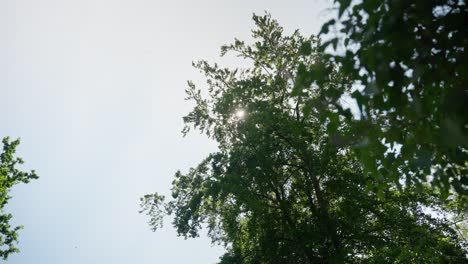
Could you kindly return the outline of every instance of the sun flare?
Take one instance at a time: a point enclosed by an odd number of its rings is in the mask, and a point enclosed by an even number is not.
[[[235,114],[235,115],[238,119],[242,119],[245,115],[245,111],[242,109],[238,110],[237,110]]]

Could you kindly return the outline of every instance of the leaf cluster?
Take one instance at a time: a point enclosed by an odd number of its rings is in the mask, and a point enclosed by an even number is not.
[[[468,181],[467,175],[468,169],[468,114],[466,104],[468,100],[468,58],[466,50],[468,43],[468,8],[465,1],[446,0],[413,1],[395,0],[375,1],[367,0],[359,1],[335,0],[338,10],[338,18],[333,19],[323,25],[321,35],[327,35],[333,27],[339,32],[322,45],[321,50],[332,47],[339,53],[326,56],[328,60],[339,64],[343,73],[351,79],[356,87],[351,97],[356,100],[360,110],[359,118],[349,118],[349,122],[354,128],[354,136],[362,139],[363,144],[358,145],[356,153],[363,164],[367,173],[383,180],[400,184],[400,175],[405,174],[405,185],[415,185],[421,188],[421,183],[429,182],[447,196],[451,189],[463,195],[467,195]]]
[[[18,231],[22,228],[21,226],[15,227],[11,226],[10,222],[12,215],[4,212],[4,208],[10,199],[9,192],[13,186],[19,183],[29,183],[31,180],[39,178],[38,177],[35,171],[25,172],[17,168],[17,167],[25,162],[22,159],[14,156],[17,147],[21,142],[18,140],[11,141],[8,137],[2,139],[3,149],[0,155],[0,257],[2,257],[5,261],[11,253],[19,252],[19,249],[15,245],[18,241]]]

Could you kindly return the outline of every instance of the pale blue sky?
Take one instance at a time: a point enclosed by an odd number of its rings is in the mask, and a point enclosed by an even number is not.
[[[42,178],[27,185],[15,186],[7,211],[14,213],[14,222],[25,226],[20,235],[21,253],[12,255],[7,263],[20,264],[157,263],[215,263],[223,251],[221,247],[213,247],[205,236],[188,240],[177,237],[168,220],[164,229],[155,233],[151,232],[144,216],[139,214],[139,196],[157,191],[168,195],[174,171],[195,165],[208,153],[216,149],[216,145],[197,133],[192,133],[185,139],[180,133],[183,125],[181,117],[190,110],[190,104],[183,99],[186,80],[191,79],[199,83],[204,79],[191,66],[191,60],[204,59],[219,61],[219,46],[231,42],[233,38],[250,39],[251,17],[253,12],[262,13],[267,10],[290,32],[299,27],[303,33],[316,33],[328,14],[324,10],[330,1],[321,0],[287,1],[239,1],[201,0],[197,1],[115,0],[1,0],[0,6],[0,136],[22,137],[19,153],[26,161],[26,168],[35,168]],[[222,61],[229,65],[237,62],[228,58]]]

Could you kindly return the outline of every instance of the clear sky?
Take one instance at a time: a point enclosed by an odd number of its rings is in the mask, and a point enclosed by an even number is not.
[[[232,41],[234,37],[249,40],[252,26],[251,16],[253,12],[261,14],[266,10],[290,32],[299,27],[304,34],[316,33],[327,16],[326,8],[331,1],[319,0],[288,1],[208,0],[187,1],[128,0],[1,0],[0,5],[0,136],[20,137],[22,142],[17,153],[26,160],[25,169],[35,168],[41,178],[27,185],[15,186],[7,211],[14,214],[14,223],[24,225],[25,229],[20,232],[20,253],[12,255],[6,263],[17,264],[70,264],[107,263],[118,264],[139,263],[215,263],[224,250],[220,247],[212,246],[204,234],[200,238],[186,240],[177,236],[167,220],[164,229],[155,233],[151,232],[144,216],[139,214],[139,196],[156,191],[168,195],[173,173],[178,169],[185,170],[196,164],[210,152],[216,150],[216,145],[196,132],[183,139],[180,132],[183,126],[181,117],[190,110],[191,105],[183,99],[188,78],[200,84],[203,79],[191,65],[192,60],[204,59],[219,61],[219,47]],[[222,60],[225,64],[236,63],[231,58]]]

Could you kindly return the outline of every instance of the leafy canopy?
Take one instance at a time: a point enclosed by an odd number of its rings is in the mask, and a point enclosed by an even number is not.
[[[327,60],[340,64],[342,72],[352,80],[356,88],[351,97],[357,100],[360,111],[360,119],[348,118],[352,124],[355,138],[360,138],[362,143],[355,148],[356,152],[366,171],[377,179],[399,183],[400,175],[405,174],[406,185],[416,184],[421,187],[421,183],[429,181],[447,196],[452,188],[458,193],[466,196],[468,189],[468,108],[466,104],[468,100],[468,51],[468,8],[465,0],[430,0],[422,1],[388,0],[379,1],[367,0],[358,1],[342,0],[335,0],[338,11],[338,18],[333,19],[323,25],[321,34],[329,36],[329,40],[321,46],[323,50],[331,46],[338,50],[338,54],[326,56]],[[333,28],[337,34],[328,34]],[[308,76],[313,76],[312,72],[304,74]]]
[[[13,186],[19,183],[29,183],[30,180],[39,178],[34,171],[28,172],[20,171],[16,166],[23,164],[23,159],[14,156],[17,147],[21,142],[18,140],[10,141],[8,137],[2,139],[3,149],[0,155],[0,257],[6,260],[11,253],[19,252],[19,249],[15,245],[18,241],[18,230],[22,228],[21,226],[16,227],[12,227],[10,223],[12,216],[11,214],[5,213],[4,208],[10,199],[9,192]]]
[[[343,118],[351,112],[340,104],[341,94],[351,89],[349,78],[342,74],[339,68],[325,60],[319,50],[319,40],[314,36],[302,37],[297,30],[291,35],[284,35],[282,27],[268,15],[254,16],[256,27],[252,32],[256,43],[249,45],[237,39],[233,45],[222,46],[222,53],[231,52],[252,63],[252,67],[233,70],[203,61],[194,65],[207,77],[207,90],[201,90],[189,81],[188,98],[195,103],[195,108],[183,119],[186,124],[185,134],[191,128],[199,129],[218,142],[219,149],[186,173],[178,171],[172,184],[172,198],[166,203],[165,197],[156,193],[142,197],[143,211],[150,215],[150,224],[154,230],[161,227],[164,214],[174,215],[173,224],[180,236],[197,237],[202,226],[206,226],[213,242],[223,244],[228,251],[221,258],[220,263],[446,263],[465,262],[466,246],[457,234],[453,224],[447,218],[430,215],[427,210],[437,211],[444,216],[461,212],[455,195],[444,201],[435,191],[423,185],[418,193],[410,186],[397,188],[389,185],[386,189],[369,188],[369,175],[364,172],[355,155],[337,134],[348,135],[354,128]]]

